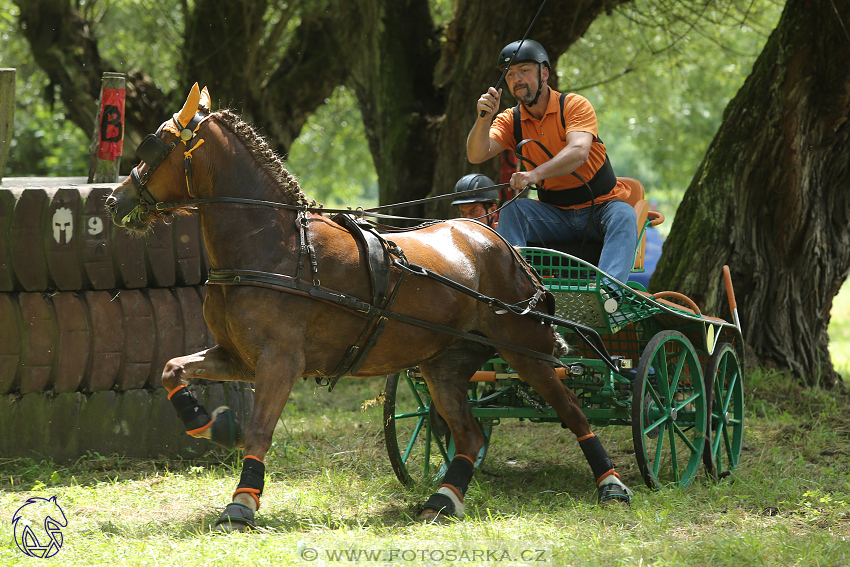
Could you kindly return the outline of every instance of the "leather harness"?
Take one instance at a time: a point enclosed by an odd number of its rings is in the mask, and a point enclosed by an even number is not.
[[[591,179],[587,181],[575,172],[571,173],[582,182],[583,186],[560,190],[546,190],[542,182],[538,189],[538,197],[541,202],[556,206],[571,206],[593,201],[597,198],[610,192],[616,185],[617,179],[606,151],[605,162],[594,175]],[[537,140],[523,140],[522,133],[520,104],[513,108],[513,127],[517,156],[521,162],[530,162],[534,167],[538,166],[520,154],[522,146],[529,142],[536,142],[552,160],[553,154]],[[561,93],[559,99],[561,126],[566,130],[564,113],[565,93]],[[593,143],[603,143],[600,138],[594,137]]]
[[[131,178],[140,201],[139,208],[143,211],[162,211],[201,203],[228,202],[297,210],[296,220],[299,237],[299,259],[295,277],[260,271],[228,269],[210,269],[207,285],[247,285],[266,288],[320,300],[368,318],[364,328],[354,345],[350,346],[331,376],[316,378],[317,382],[332,390],[340,377],[356,374],[377,342],[389,319],[450,335],[497,349],[504,349],[562,366],[561,361],[554,356],[516,345],[395,312],[391,308],[403,280],[407,274],[430,278],[487,304],[497,314],[511,313],[530,316],[543,323],[571,328],[614,372],[618,370],[598,333],[592,328],[533,310],[548,291],[514,248],[508,244],[509,249],[518,258],[537,289],[534,296],[517,304],[508,304],[496,298],[489,297],[419,265],[410,263],[397,245],[381,236],[371,224],[362,220],[363,210],[332,210],[309,207],[305,203],[294,205],[250,199],[226,197],[196,198],[192,190],[191,152],[203,143],[189,144],[202,121],[209,116],[198,112],[186,126],[173,119],[180,133],[177,139],[169,145],[158,138],[161,128],[154,134],[148,134],[136,151],[149,168],[141,177],[137,167],[132,170]],[[322,286],[318,276],[318,264],[315,250],[310,242],[306,211],[343,213],[332,219],[352,233],[365,260],[370,277],[371,296],[369,302]],[[178,202],[158,202],[145,187],[150,177],[181,140],[187,146],[184,163],[188,191],[193,200]],[[396,268],[399,274],[394,287],[390,290],[391,268]],[[307,268],[305,261],[309,262],[310,279],[304,277]],[[370,216],[393,218],[371,212]]]

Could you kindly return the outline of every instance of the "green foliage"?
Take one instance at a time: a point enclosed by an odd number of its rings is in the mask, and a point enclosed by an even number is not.
[[[93,9],[103,11],[91,17],[96,23],[93,27],[101,57],[110,64],[115,72],[126,73],[134,69],[140,69],[152,78],[159,89],[166,93],[176,90],[182,93],[188,89],[182,83],[184,76],[179,72],[184,43],[183,32],[183,13],[179,3],[154,0],[124,0],[119,2],[98,0],[86,4],[93,4]]]
[[[594,103],[599,116],[600,132],[609,148],[617,173],[639,178],[670,218],[719,125],[725,105],[742,84],[756,55],[778,18],[781,6],[773,0],[696,0],[674,3],[658,0],[638,0],[596,20],[580,42],[559,60],[558,70],[561,89],[582,93]],[[7,174],[85,175],[88,168],[86,156],[90,134],[65,122],[60,103],[53,107],[41,98],[47,83],[46,75],[34,64],[28,47],[17,31],[17,7],[9,0],[0,0],[0,36],[3,42],[0,65],[18,67],[18,96],[15,138]],[[340,87],[309,121],[289,152],[289,165],[312,197],[332,205],[368,205],[376,203],[376,175],[357,106],[350,90]],[[102,57],[121,73],[138,67],[151,76],[162,91],[183,93],[181,73],[185,6],[153,0],[93,1],[79,4],[91,24]],[[267,37],[280,22],[286,25],[278,45],[298,21],[301,2],[272,2],[267,13]],[[431,11],[437,25],[445,26],[452,20],[454,3],[449,0],[431,0]]]
[[[44,94],[48,81],[46,74],[34,62],[27,43],[19,33],[17,21],[19,10],[10,0],[0,0],[0,67],[16,68],[16,89],[13,137],[4,176],[82,176],[88,174],[88,149],[91,133],[85,133],[65,119],[62,105],[46,100]]]
[[[299,182],[307,195],[329,207],[350,206],[377,206],[378,194],[377,176],[366,138],[361,115],[352,92],[341,85],[307,122],[297,140],[292,144],[287,160],[287,168],[298,177]]]
[[[843,374],[846,378],[850,378],[850,280],[846,280],[833,302],[828,328],[830,357],[836,370]]]
[[[36,65],[26,41],[18,31],[18,7],[10,0],[0,0],[0,37],[3,47],[0,53],[0,67],[16,67],[16,105],[13,140],[5,172],[5,176],[87,176],[89,165],[88,155],[92,132],[82,130],[67,120],[57,92],[52,100],[47,100],[48,80],[46,73]],[[112,70],[126,73],[137,67],[152,77],[159,88],[166,92],[175,89],[182,78],[177,71],[182,45],[182,12],[173,5],[152,0],[127,0],[120,2],[95,1],[82,4],[80,8],[91,22],[101,56],[113,66]]]
[[[671,3],[660,0],[639,0],[618,8],[611,17],[602,16],[593,23],[583,38],[560,59],[557,70],[562,90],[582,93],[593,103],[598,115],[600,137],[606,142],[617,175],[638,178],[646,188],[648,198],[659,199],[659,208],[669,220],[659,228],[668,231],[675,210],[720,125],[724,109],[743,84],[755,60],[779,18],[782,6],[773,0],[692,2]]]

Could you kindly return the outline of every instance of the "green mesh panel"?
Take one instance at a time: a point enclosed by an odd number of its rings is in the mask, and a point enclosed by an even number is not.
[[[556,306],[556,316],[593,328],[601,334],[611,334],[633,322],[647,318],[662,311],[654,302],[615,281],[592,265],[572,256],[548,249],[534,248],[523,248],[522,252],[529,264],[535,268],[546,286],[554,294]]]

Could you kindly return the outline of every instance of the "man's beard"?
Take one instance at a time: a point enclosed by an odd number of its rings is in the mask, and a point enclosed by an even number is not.
[[[513,93],[515,98],[520,104],[529,105],[536,97],[536,91],[532,91],[529,84],[524,85],[525,91],[521,94],[518,95],[516,92]]]
[[[534,95],[531,91],[531,87],[527,84],[522,86],[526,90],[521,94],[517,94],[515,88],[514,93],[514,97],[518,103],[523,104],[527,104],[534,100]]]

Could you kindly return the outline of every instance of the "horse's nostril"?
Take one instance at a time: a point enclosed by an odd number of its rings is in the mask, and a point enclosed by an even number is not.
[[[106,209],[107,208],[111,213],[115,213],[117,208],[117,198],[113,196],[108,196],[105,202]]]

